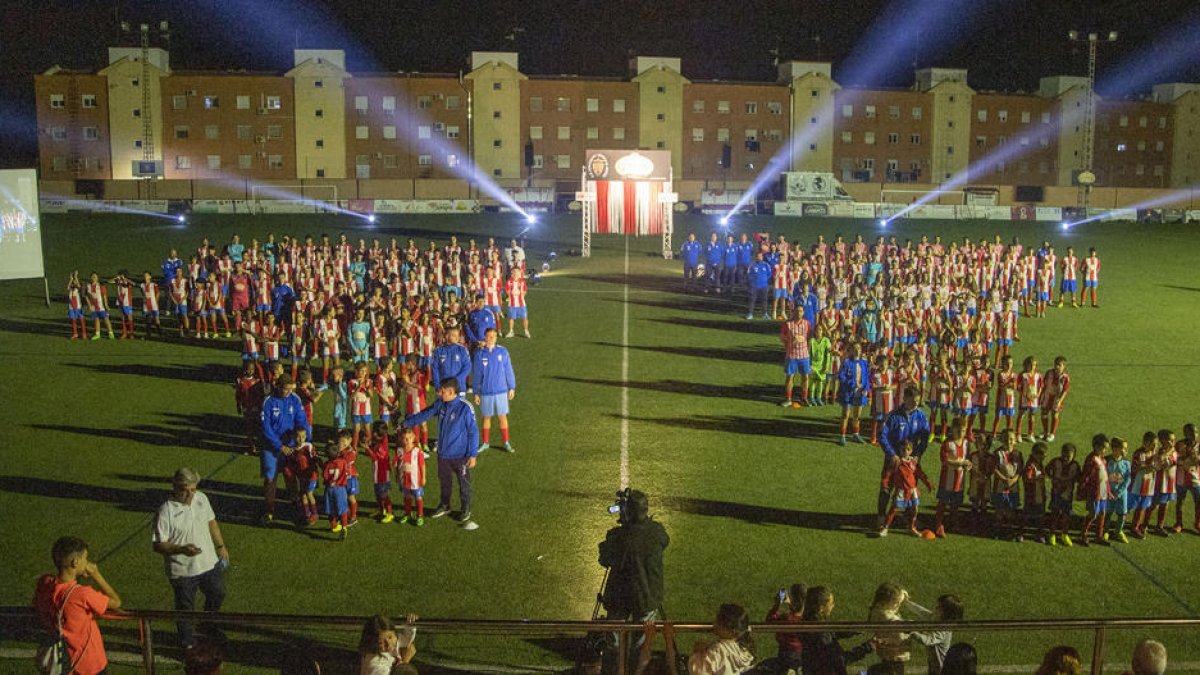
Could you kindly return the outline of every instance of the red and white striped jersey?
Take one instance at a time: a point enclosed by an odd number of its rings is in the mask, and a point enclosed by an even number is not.
[[[872,386],[871,396],[872,400],[872,415],[888,415],[895,407],[897,389],[896,384],[898,372],[890,369],[875,369],[871,374]]]
[[[206,289],[207,295],[207,301],[211,309],[224,309],[224,295],[222,287],[220,283],[213,282],[208,284]]]
[[[348,393],[350,398],[351,414],[355,416],[365,416],[371,414],[371,403],[372,385],[369,377],[363,378],[355,378],[349,381],[348,386]]]
[[[85,296],[90,310],[94,312],[107,311],[107,287],[102,283],[98,282],[96,283],[88,283],[86,286]]]
[[[269,276],[264,273],[260,273],[254,283],[256,305],[272,305],[272,284]]]
[[[317,319],[317,338],[328,343],[336,342],[340,335],[340,327],[337,318],[329,318]]]
[[[258,330],[262,340],[262,349],[264,358],[269,361],[274,361],[279,359],[280,355],[280,341],[281,330],[279,325],[264,325]]]
[[[1129,488],[1129,493],[1138,496],[1151,496],[1155,495],[1156,479],[1156,474],[1153,464],[1154,455],[1144,448],[1140,448],[1134,452],[1131,462],[1131,469],[1133,476]]]
[[[773,289],[785,290],[790,288],[791,276],[786,263],[781,261],[774,266],[773,285]]]
[[[973,376],[975,379],[975,390],[972,405],[976,407],[980,407],[987,406],[989,402],[990,391],[992,376],[991,371],[984,366],[973,371]]]
[[[82,294],[79,286],[73,284],[68,287],[67,294],[68,308],[74,310],[78,310],[82,309]]]
[[[784,346],[787,359],[806,359],[810,357],[808,341],[809,324],[804,318],[797,318],[784,323],[781,327],[780,339]]]
[[[140,287],[143,294],[143,310],[146,312],[152,312],[159,311],[159,300],[158,296],[159,292],[157,284],[153,281],[141,283]]]
[[[1061,260],[1062,278],[1065,281],[1075,281],[1077,277],[1078,260],[1074,255],[1063,256]]]
[[[1096,256],[1088,256],[1084,261],[1083,265],[1084,271],[1084,277],[1085,281],[1094,282],[1098,282],[1098,275],[1100,267],[1100,259]]]
[[[417,331],[419,342],[420,352],[423,357],[430,358],[436,345],[436,335],[435,326],[431,325],[418,326]]]
[[[506,291],[508,298],[509,307],[526,307],[527,281],[521,277],[517,277],[508,281],[506,285]]]
[[[1017,373],[1010,371],[1002,371],[996,374],[996,404],[998,408],[1015,408],[1017,400]]]
[[[242,332],[243,334],[243,354],[256,354],[258,351],[258,339],[256,334],[257,324],[254,320],[243,324]]]
[[[398,379],[395,372],[388,370],[389,371],[377,373],[375,377],[374,387],[379,400],[381,410],[394,410],[398,402]]]
[[[389,342],[385,325],[383,321],[378,321],[373,325],[372,332],[372,337],[373,355],[375,359],[380,359],[389,355]]]
[[[419,447],[415,446],[413,448],[403,449],[397,456],[396,461],[399,480],[403,489],[415,489],[422,488],[425,483],[425,462],[423,453]]]
[[[962,461],[966,459],[968,454],[968,441],[964,438],[957,441],[953,440],[946,440],[942,445],[940,457],[942,462],[939,486],[939,491],[960,492],[964,491],[964,485],[967,469],[961,465],[952,465],[947,461]]]
[[[501,280],[497,277],[489,277],[484,280],[483,286],[485,305],[490,306],[499,306],[501,303]]]
[[[978,386],[973,373],[964,369],[956,373],[953,380],[954,388],[954,407],[965,410],[972,408],[975,391]]]
[[[116,282],[116,303],[118,307],[132,307],[133,303],[132,291],[133,285],[131,281]]]
[[[1176,466],[1178,459],[1178,454],[1174,447],[1160,450],[1155,464],[1154,481],[1155,495],[1176,495]]]
[[[1044,267],[1038,271],[1036,279],[1038,292],[1043,293],[1049,293],[1051,289],[1054,276],[1053,268],[1049,267]]]
[[[1023,371],[1017,375],[1016,383],[1019,399],[1019,405],[1022,407],[1034,407],[1038,405],[1039,398],[1043,384],[1043,377],[1040,373]]]

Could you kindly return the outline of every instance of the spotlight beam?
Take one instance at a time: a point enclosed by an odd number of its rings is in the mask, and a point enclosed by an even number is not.
[[[1125,207],[1072,222],[1063,222],[1064,229],[1073,228],[1080,225],[1107,220],[1114,218],[1122,211],[1135,211],[1156,208],[1185,201],[1190,201],[1200,187],[1200,182],[1165,194],[1156,196]]]

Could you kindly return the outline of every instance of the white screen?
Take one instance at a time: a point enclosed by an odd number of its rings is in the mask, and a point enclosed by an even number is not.
[[[0,280],[44,277],[41,241],[41,225],[39,216],[36,169],[21,169],[17,170],[0,170]]]

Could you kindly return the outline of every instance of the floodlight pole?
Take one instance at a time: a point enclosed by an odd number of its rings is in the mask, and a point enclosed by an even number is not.
[[[1095,77],[1098,46],[1100,42],[1100,36],[1093,32],[1085,36],[1076,31],[1070,31],[1067,38],[1074,42],[1087,42],[1088,50],[1087,89],[1085,93],[1085,112],[1082,162],[1080,174],[1078,203],[1086,218],[1089,205],[1091,187],[1096,182],[1093,168],[1095,137]],[[1105,42],[1112,43],[1116,41],[1117,33],[1113,31],[1107,34]]]

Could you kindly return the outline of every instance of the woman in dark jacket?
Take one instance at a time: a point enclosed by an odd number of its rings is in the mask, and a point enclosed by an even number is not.
[[[801,653],[803,675],[846,675],[847,671],[846,666],[863,658],[873,650],[872,644],[869,640],[848,651],[844,651],[838,640],[856,636],[853,632],[825,632],[821,633],[804,633],[803,638],[803,647]],[[820,585],[807,590],[804,612],[804,623],[828,622],[834,606],[833,593],[827,588]]]

